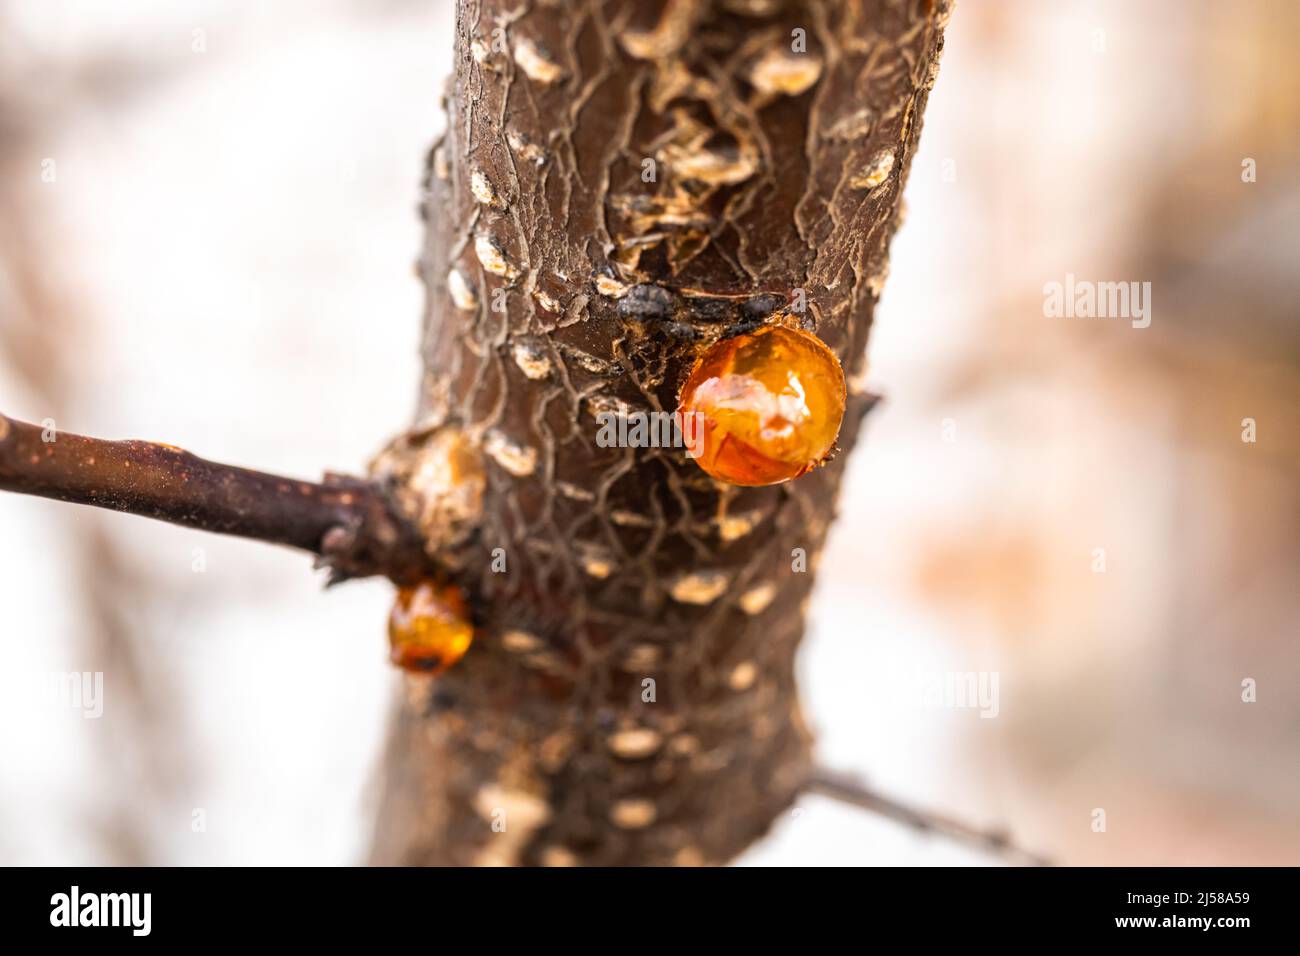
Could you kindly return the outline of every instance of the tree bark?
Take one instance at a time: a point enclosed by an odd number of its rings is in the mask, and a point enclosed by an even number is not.
[[[0,413],[0,489],[131,513],[185,526],[299,548],[317,555],[317,564],[330,570],[329,584],[381,573],[398,583],[411,583],[438,571],[426,552],[421,534],[393,507],[388,490],[349,476],[328,474],[324,483],[306,482],[206,460],[174,446],[142,441],[107,441],[17,421]]]
[[[945,0],[716,0],[523,2],[461,0],[447,134],[430,156],[426,201],[424,378],[416,421],[375,463],[447,574],[466,589],[476,616],[477,639],[462,662],[441,678],[410,677],[391,743],[373,860],[409,864],[691,864],[727,862],[762,834],[811,779],[811,739],[800,712],[794,668],[809,593],[849,451],[872,398],[862,387],[867,340],[928,91],[934,83],[950,4]],[[838,355],[851,385],[837,459],[792,483],[754,489],[711,480],[677,448],[600,448],[595,415],[605,410],[671,411],[695,359],[720,338],[770,322],[799,323]]]

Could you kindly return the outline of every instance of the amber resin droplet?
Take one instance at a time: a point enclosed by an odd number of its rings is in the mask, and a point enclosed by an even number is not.
[[[473,631],[464,599],[459,588],[428,581],[412,586],[400,588],[389,618],[390,661],[406,670],[429,674],[442,673],[459,661],[472,643]]]
[[[834,353],[816,336],[800,330],[774,326],[720,341],[703,356],[684,385],[679,405],[687,446],[702,469],[719,480],[738,485],[757,486],[780,483],[802,475],[818,465],[829,454],[838,435],[845,408],[846,392],[843,371]]]

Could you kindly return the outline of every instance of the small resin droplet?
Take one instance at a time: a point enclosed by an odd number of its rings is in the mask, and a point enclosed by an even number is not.
[[[414,586],[400,588],[389,621],[390,661],[406,670],[428,674],[441,674],[461,659],[472,642],[473,632],[465,602],[458,587],[426,581]]]
[[[821,463],[832,449],[839,432],[845,408],[846,392],[844,375],[838,359],[820,339],[805,331],[774,326],[720,341],[703,356],[684,385],[679,405],[688,449],[703,470],[719,480],[738,485],[757,486],[780,483],[802,475]]]

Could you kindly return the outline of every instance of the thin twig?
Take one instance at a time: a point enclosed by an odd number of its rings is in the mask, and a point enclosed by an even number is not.
[[[208,461],[173,446],[140,441],[107,441],[39,427],[0,415],[0,489],[131,513],[189,527],[297,548],[318,555],[318,565],[330,568],[330,584],[353,577],[383,575],[404,584],[432,571],[419,534],[398,512],[384,492],[372,482],[328,473],[323,484],[302,481]]]
[[[852,775],[816,768],[807,783],[806,792],[819,794],[881,815],[923,832],[938,834],[1016,862],[1036,866],[1051,866],[1048,859],[1016,845],[1006,831],[984,830],[940,814],[918,810],[889,797],[877,793]]]

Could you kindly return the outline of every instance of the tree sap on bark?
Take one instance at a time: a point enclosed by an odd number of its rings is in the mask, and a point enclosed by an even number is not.
[[[430,154],[426,198],[424,377],[416,422],[373,466],[426,535],[429,552],[468,596],[477,635],[461,662],[437,679],[411,675],[392,738],[374,854],[376,862],[430,864],[714,864],[728,861],[766,831],[809,782],[811,738],[802,718],[793,668],[816,566],[860,419],[874,399],[863,389],[866,344],[928,92],[935,80],[950,5],[944,0],[460,2],[446,136]],[[597,415],[614,410],[671,413],[696,360],[719,339],[770,324],[811,331],[836,354],[850,387],[835,460],[792,482],[742,488],[713,480],[678,448],[602,447]]]

